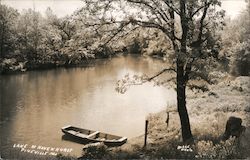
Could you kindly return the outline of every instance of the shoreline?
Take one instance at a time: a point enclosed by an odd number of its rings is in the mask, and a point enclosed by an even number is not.
[[[2,60],[2,65],[0,62],[0,75],[9,75],[20,74],[25,73],[29,71],[35,71],[48,70],[60,68],[68,68],[87,67],[91,67],[93,66],[100,61],[106,61],[110,60],[115,57],[120,56],[129,56],[127,55],[136,56],[143,56],[142,54],[134,53],[124,53],[120,52],[106,57],[102,57],[92,58],[82,60],[78,63],[76,63],[66,64],[66,62],[62,63],[42,63],[30,64],[26,65],[28,62],[17,61],[17,59],[13,57],[14,58],[4,58],[6,59]],[[10,63],[12,63],[5,66],[8,68],[4,68],[4,60],[10,61],[9,62]],[[154,58],[156,57],[152,57],[150,58]],[[11,62],[12,59],[13,62]]]

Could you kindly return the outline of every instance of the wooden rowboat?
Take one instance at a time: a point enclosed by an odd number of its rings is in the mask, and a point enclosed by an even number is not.
[[[90,143],[103,142],[105,145],[110,146],[120,146],[127,142],[127,138],[125,137],[123,137],[96,131],[85,129],[80,128],[68,125],[70,126],[61,127],[62,132],[67,136],[69,136],[73,138],[81,143],[85,144]]]

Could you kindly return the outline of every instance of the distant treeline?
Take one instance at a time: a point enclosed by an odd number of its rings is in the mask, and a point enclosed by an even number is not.
[[[248,4],[246,10],[242,11],[240,15],[239,16],[232,20],[227,20],[227,24],[223,32],[222,33],[222,40],[223,50],[222,48],[221,54],[223,54],[227,56],[229,60],[228,63],[229,68],[229,72],[236,76],[238,75],[249,76],[250,74],[250,1],[248,1]]]
[[[127,53],[129,52],[136,53],[140,52],[139,46],[132,37],[126,41],[126,43],[117,44],[115,48],[107,43],[105,45],[104,33],[99,33],[87,27],[84,22],[86,17],[80,10],[70,16],[59,18],[57,17],[49,7],[47,10],[44,18],[40,13],[33,10],[32,9],[24,10],[20,13],[16,10],[10,7],[4,5],[0,5],[0,73],[5,73],[9,72],[22,71],[29,69],[50,68],[51,67],[77,65],[83,63],[89,59],[109,57],[119,52]]]
[[[0,5],[0,73],[16,72],[34,69],[49,68],[60,66],[67,66],[78,65],[84,63],[90,59],[110,57],[118,53],[127,53],[146,54],[161,57],[167,57],[171,56],[172,47],[166,37],[161,33],[153,29],[148,29],[137,27],[128,26],[124,29],[121,34],[116,33],[118,26],[114,25],[104,26],[101,29],[94,26],[88,26],[86,22],[97,22],[92,16],[88,16],[87,10],[81,9],[76,11],[72,15],[61,18],[57,17],[49,7],[46,11],[45,16],[31,9],[24,10],[20,13],[16,10],[5,5]],[[227,20],[227,26],[222,32],[222,41],[221,39],[222,49],[219,55],[226,71],[240,75],[249,75],[250,35],[250,27],[249,4],[248,10],[242,14],[238,19],[233,21]]]

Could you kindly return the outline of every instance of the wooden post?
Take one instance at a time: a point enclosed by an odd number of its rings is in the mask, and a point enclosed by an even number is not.
[[[147,136],[148,132],[147,134],[148,128],[148,120],[146,120],[145,123],[145,132],[144,145],[144,149],[146,147],[147,143]]]

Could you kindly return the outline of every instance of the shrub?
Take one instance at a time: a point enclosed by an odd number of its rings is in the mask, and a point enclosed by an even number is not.
[[[230,138],[230,139],[224,142],[221,142],[217,144],[215,144],[211,141],[204,141],[204,140],[196,142],[196,151],[197,155],[195,156],[196,158],[209,159],[229,159],[242,158],[241,152],[239,148],[238,141],[238,140],[234,138]]]
[[[75,160],[77,158],[70,156],[65,156],[61,154],[58,154],[56,157],[57,160]]]
[[[83,154],[82,158],[85,159],[102,159],[107,156],[110,155],[110,151],[109,151],[107,146],[103,144],[99,144],[101,145],[96,145],[90,146],[86,148],[83,150]]]

